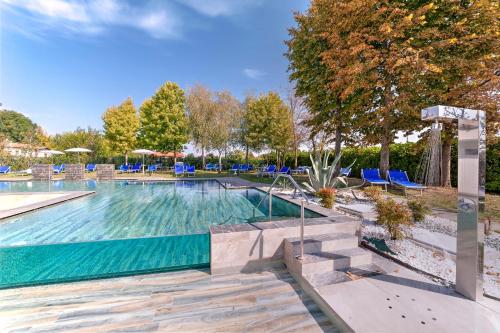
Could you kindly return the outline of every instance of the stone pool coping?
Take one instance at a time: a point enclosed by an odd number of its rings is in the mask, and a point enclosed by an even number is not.
[[[11,217],[29,212],[50,206],[56,205],[62,203],[79,198],[94,194],[96,191],[63,191],[61,192],[56,191],[52,192],[9,192],[0,194],[0,199],[2,196],[19,195],[44,195],[63,194],[57,197],[44,200],[34,203],[10,209],[4,211],[0,211],[0,223],[2,223],[2,220]]]

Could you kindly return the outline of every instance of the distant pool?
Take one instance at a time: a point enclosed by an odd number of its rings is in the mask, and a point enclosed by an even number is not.
[[[265,193],[255,189],[225,189],[217,180],[194,181],[135,182],[121,181],[97,182],[93,181],[75,182],[63,181],[41,182],[0,182],[0,192],[41,192],[93,190],[96,194],[0,221],[0,288],[5,287],[113,276],[204,266],[209,265],[209,225],[248,223],[269,220],[268,199],[256,208]],[[296,217],[300,214],[299,206],[273,196],[272,211],[272,220]],[[306,217],[320,217],[316,213],[306,210]]]

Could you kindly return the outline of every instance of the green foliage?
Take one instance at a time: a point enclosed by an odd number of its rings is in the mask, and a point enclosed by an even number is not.
[[[290,148],[292,144],[293,134],[293,126],[291,114],[288,108],[276,92],[269,92],[268,94],[262,95],[256,98],[252,97],[247,98],[245,105],[245,113],[243,119],[243,127],[244,145],[255,151],[259,151],[266,148],[276,153],[277,164],[280,165],[283,161],[284,155]]]
[[[307,172],[309,179],[310,184],[304,183],[304,184],[310,191],[318,193],[321,189],[330,188],[334,188],[338,182],[342,182],[345,186],[346,184],[345,180],[341,177],[333,177],[336,167],[342,155],[340,154],[335,157],[331,165],[328,165],[328,163],[330,152],[325,152],[323,159],[318,153],[315,160],[311,154],[310,158],[312,163],[312,171],[307,168]]]
[[[140,108],[140,117],[139,144],[144,148],[165,152],[169,151],[174,152],[182,151],[183,144],[188,143],[188,121],[185,112],[185,99],[183,90],[175,83],[171,82],[167,82],[159,88],[153,96],[145,101]]]
[[[100,131],[89,127],[88,129],[77,128],[75,131],[58,134],[50,138],[52,149],[63,151],[66,149],[77,147],[86,148],[93,151],[90,153],[80,153],[80,159],[81,163],[90,163],[88,162],[97,163],[107,161],[110,155],[109,150],[105,141],[104,137]],[[54,163],[75,163],[78,159],[78,155],[75,153],[67,153],[64,155],[54,155],[53,158]]]
[[[410,179],[414,179],[423,151],[420,144],[412,143],[406,143],[402,144],[394,144],[390,145],[391,163],[391,169],[395,169],[406,170]],[[373,147],[349,147],[342,150],[343,155],[342,162],[343,165],[348,165],[356,160],[356,162],[353,166],[351,176],[356,177],[360,177],[362,167],[363,168],[378,168],[379,160],[380,147]]]
[[[202,149],[202,154],[204,154],[206,149],[210,147],[210,141],[214,128],[213,123],[214,117],[213,117],[215,105],[212,92],[207,88],[197,83],[189,92],[187,96],[187,110],[190,136],[194,143],[196,145]]]
[[[121,105],[109,107],[102,116],[104,131],[104,136],[108,145],[113,153],[122,154],[127,156],[130,151],[133,150],[136,144],[136,138],[139,127],[139,121],[136,110],[134,106],[131,98],[127,98]]]
[[[420,222],[424,221],[426,215],[430,213],[431,211],[429,207],[427,205],[424,200],[413,198],[415,199],[412,199],[408,200],[407,204],[412,213],[413,219],[416,222]]]
[[[13,142],[17,142],[39,144],[44,144],[42,136],[43,134],[40,128],[27,117],[20,113],[10,110],[0,110],[0,139],[7,139]]]
[[[493,192],[500,193],[500,139],[495,139],[497,140],[491,142],[487,145],[486,162],[486,190]]]
[[[385,197],[381,195],[381,190],[372,186],[367,188],[364,190],[365,194],[374,200],[375,204],[375,210],[378,216],[377,223],[378,224],[386,228],[392,240],[402,239],[405,237],[404,228],[413,225],[412,217],[412,213],[405,204],[397,202],[393,199],[389,197]]]

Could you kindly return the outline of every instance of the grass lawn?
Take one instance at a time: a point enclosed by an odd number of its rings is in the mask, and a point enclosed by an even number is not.
[[[255,182],[266,183],[271,184],[274,180],[274,178],[270,177],[258,177],[256,173],[243,173],[238,175],[241,178],[250,181]],[[307,181],[307,179],[308,179],[306,175],[293,175],[293,178],[300,184]]]
[[[423,200],[431,207],[456,212],[457,204],[457,188],[449,188],[431,187],[423,192]],[[486,202],[485,211],[482,215],[482,217],[490,216],[492,222],[500,223],[500,195],[494,194],[486,194]]]

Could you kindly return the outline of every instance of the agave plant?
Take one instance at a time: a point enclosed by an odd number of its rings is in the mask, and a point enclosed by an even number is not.
[[[341,157],[341,152],[337,155],[330,166],[328,166],[328,161],[330,154],[327,150],[325,153],[323,158],[318,154],[316,161],[311,154],[310,157],[312,164],[312,170],[307,169],[307,173],[309,177],[310,184],[304,182],[303,184],[307,189],[314,193],[318,192],[324,188],[334,188],[339,182],[347,186],[347,182],[345,181],[344,177],[333,177],[335,169]]]

